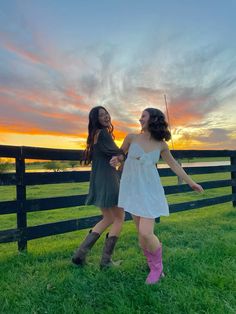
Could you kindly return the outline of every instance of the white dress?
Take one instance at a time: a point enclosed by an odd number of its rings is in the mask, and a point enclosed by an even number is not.
[[[137,216],[148,218],[156,218],[162,216],[169,216],[169,208],[160,179],[156,164],[159,160],[160,156],[160,148],[146,153],[141,146],[137,142],[133,142],[130,146],[127,158],[125,162],[121,179],[119,195],[118,206],[123,208],[126,211]]]

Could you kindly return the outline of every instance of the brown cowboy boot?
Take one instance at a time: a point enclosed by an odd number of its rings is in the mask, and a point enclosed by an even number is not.
[[[99,238],[100,236],[100,234],[96,232],[92,232],[92,230],[90,230],[89,233],[77,250],[75,252],[72,258],[72,262],[77,265],[84,265],[85,263],[86,257],[88,253]]]
[[[100,263],[100,267],[103,268],[109,267],[113,265],[117,265],[121,263],[113,263],[112,259],[111,258],[112,254],[114,250],[114,248],[118,239],[118,237],[116,236],[110,236],[110,238],[108,233],[106,236],[105,243],[103,249],[102,255]]]

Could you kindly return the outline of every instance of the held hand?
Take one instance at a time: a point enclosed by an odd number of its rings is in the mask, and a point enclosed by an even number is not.
[[[190,185],[191,188],[197,192],[200,193],[204,192],[204,190],[201,185],[198,184],[194,182],[194,183]]]
[[[121,172],[123,171],[124,164],[122,163],[120,163],[120,164],[116,169]]]
[[[120,164],[120,163],[117,156],[113,156],[110,161],[110,165],[115,168]]]

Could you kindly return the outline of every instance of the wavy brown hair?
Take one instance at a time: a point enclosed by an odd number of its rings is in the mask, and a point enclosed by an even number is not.
[[[170,131],[168,127],[168,124],[165,118],[165,115],[159,109],[153,108],[148,108],[143,111],[147,111],[149,114],[150,115],[148,123],[148,130],[151,134],[152,137],[156,140],[160,141],[164,140],[167,141],[171,139],[171,135]]]
[[[83,154],[83,157],[81,162],[85,164],[86,165],[90,164],[92,160],[93,151],[94,143],[94,139],[97,132],[100,129],[106,128],[108,131],[112,136],[114,139],[113,132],[114,128],[111,122],[110,123],[109,127],[105,127],[99,123],[99,110],[101,109],[105,110],[108,115],[110,116],[109,112],[102,106],[95,106],[97,107],[93,107],[89,113],[88,133],[87,142],[86,148]]]

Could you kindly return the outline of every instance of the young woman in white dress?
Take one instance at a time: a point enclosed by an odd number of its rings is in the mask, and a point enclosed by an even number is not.
[[[166,143],[171,137],[164,114],[160,110],[153,108],[148,108],[143,111],[140,119],[141,129],[141,134],[128,134],[121,147],[124,152],[128,152],[128,156],[125,162],[121,179],[120,186],[118,206],[124,208],[125,211],[131,213],[138,231],[139,243],[146,257],[150,272],[146,280],[146,284],[154,284],[164,275],[162,261],[162,246],[154,231],[155,218],[169,215],[169,210],[164,191],[156,166],[160,156],[180,178],[181,178],[194,190],[198,192],[202,192],[203,188],[192,180],[172,156]],[[122,158],[116,156],[111,159],[110,164],[116,168]]]

